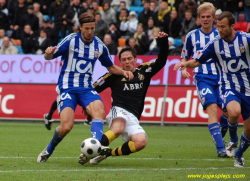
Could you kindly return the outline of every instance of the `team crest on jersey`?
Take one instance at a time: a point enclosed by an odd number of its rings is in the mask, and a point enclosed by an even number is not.
[[[241,53],[244,53],[245,52],[245,48],[241,43],[240,45],[240,49]]]
[[[98,58],[99,53],[97,48],[96,51],[94,53],[96,58]]]
[[[182,52],[183,56],[186,56],[187,54],[187,50],[183,49]]]
[[[145,76],[139,73],[138,74],[139,81],[140,79],[141,81],[144,80],[145,77],[143,77]]]

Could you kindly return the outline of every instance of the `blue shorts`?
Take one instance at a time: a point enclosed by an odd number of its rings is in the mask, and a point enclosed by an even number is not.
[[[90,103],[96,100],[100,100],[102,101],[99,95],[94,88],[82,88],[84,89],[73,90],[75,89],[59,91],[57,90],[58,95],[57,100],[59,114],[64,108],[69,107],[70,107],[75,111],[77,104],[79,105],[85,110],[89,103]]]
[[[201,104],[202,104],[204,111],[210,105],[215,103],[216,104],[221,108],[222,106],[223,100],[221,96],[219,86],[217,82],[218,81],[210,82],[212,81],[201,80],[197,80],[195,79],[197,90]]]
[[[241,106],[241,114],[244,120],[248,119],[250,116],[250,96],[245,96],[245,95],[234,90],[230,89],[231,90],[226,90],[224,94],[223,92],[223,98],[224,102],[222,106],[224,112],[225,110],[226,112],[226,107],[229,102],[233,101],[237,101]]]

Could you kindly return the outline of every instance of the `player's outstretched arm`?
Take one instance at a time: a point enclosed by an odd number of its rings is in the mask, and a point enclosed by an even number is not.
[[[44,56],[46,60],[50,60],[53,59],[53,55],[55,51],[57,48],[56,46],[54,47],[51,46],[49,47],[45,50],[45,56]]]
[[[187,62],[184,62],[178,63],[174,66],[174,70],[178,70],[178,69],[182,70],[186,68],[193,68],[197,67],[201,65],[201,63],[194,59],[191,60]]]
[[[169,45],[168,44],[168,34],[167,34],[163,32],[159,32],[158,36],[156,37],[155,38],[159,47],[159,53],[157,58],[156,61],[151,64],[152,69],[151,76],[153,76],[162,69],[165,65],[167,61]]]
[[[168,34],[167,34],[163,32],[159,32],[158,37],[155,37],[156,40],[160,50],[159,49],[158,60],[165,61],[167,60],[168,52],[169,52],[168,49],[169,51],[168,38]]]
[[[129,79],[130,80],[134,78],[134,76],[132,72],[130,71],[126,71],[115,65],[111,65],[113,66],[107,67],[107,68],[109,72],[113,74],[122,75]]]

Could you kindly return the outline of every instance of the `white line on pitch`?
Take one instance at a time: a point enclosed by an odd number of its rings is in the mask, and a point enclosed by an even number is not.
[[[131,158],[119,157],[115,157],[115,160],[116,159],[133,160],[167,160],[171,161],[171,160],[175,161],[176,160],[181,160],[179,161],[183,160],[194,161],[200,160],[209,161],[233,161],[229,158],[219,159],[220,158],[216,159],[183,159],[167,158],[133,158],[129,157]],[[15,158],[24,159],[34,159],[37,157],[23,157],[19,156],[15,157],[8,157],[0,156],[1,159],[17,159]],[[50,157],[53,159],[78,159],[78,157]],[[114,157],[108,157],[110,158],[114,158]]]
[[[222,169],[231,170],[238,169],[240,168],[233,167],[229,167],[219,168],[212,167],[208,168],[155,168],[149,169],[151,168],[143,169],[136,169],[130,168],[112,169],[102,169],[98,168],[98,173],[100,171],[146,171],[150,170],[155,171],[170,171],[193,170],[218,170]],[[0,169],[0,173],[4,173],[19,172],[74,172],[91,171],[96,171],[97,169],[88,169],[83,168],[83,169],[65,170],[58,170],[60,169],[54,170],[17,170],[1,171]],[[249,169],[250,167],[244,167],[240,169]]]

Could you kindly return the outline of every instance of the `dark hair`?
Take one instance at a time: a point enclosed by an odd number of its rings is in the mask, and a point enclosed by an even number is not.
[[[126,5],[126,2],[124,1],[120,1],[120,4],[123,3]]]
[[[82,24],[91,22],[95,22],[95,17],[90,13],[86,12],[82,14],[79,16],[79,22],[82,27]]]
[[[102,6],[103,8],[105,4],[108,4],[110,9],[110,3],[108,1],[104,1],[102,4]]]
[[[41,28],[39,32],[43,31],[45,33],[48,35],[48,30],[44,28]]]
[[[230,12],[229,11],[225,11],[223,12],[218,16],[217,20],[221,21],[222,19],[227,18],[228,19],[228,23],[230,27],[231,25],[234,24],[235,24],[235,19],[234,15]]]
[[[95,15],[95,16],[98,15],[102,16],[98,11]]]
[[[130,52],[131,52],[132,55],[135,59],[136,57],[136,53],[137,53],[135,49],[129,46],[128,47],[122,48],[120,52],[119,53],[119,61],[121,58],[121,54],[127,51]]]

